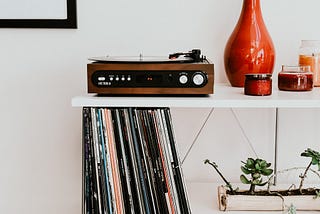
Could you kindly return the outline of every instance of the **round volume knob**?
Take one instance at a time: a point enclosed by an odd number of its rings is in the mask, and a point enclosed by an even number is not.
[[[179,78],[179,82],[182,84],[186,84],[188,81],[188,77],[187,76],[183,74],[183,76],[182,74]]]
[[[203,73],[198,72],[194,74],[192,80],[195,85],[199,86],[205,84],[206,80],[206,77],[204,73]]]

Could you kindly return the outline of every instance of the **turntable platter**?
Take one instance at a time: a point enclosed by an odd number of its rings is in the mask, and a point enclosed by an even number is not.
[[[185,57],[181,56],[177,58],[169,59],[168,57],[162,56],[114,56],[102,56],[98,57],[90,57],[88,60],[96,62],[109,63],[157,63],[177,63],[181,62],[183,63],[190,62],[194,62],[194,59],[189,57]]]

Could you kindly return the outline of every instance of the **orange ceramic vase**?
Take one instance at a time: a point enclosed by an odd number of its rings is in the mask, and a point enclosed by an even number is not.
[[[224,62],[227,76],[232,86],[237,87],[243,87],[245,80],[245,74],[252,73],[268,73],[272,74],[274,65],[275,56],[275,52],[272,40],[268,32],[263,19],[260,7],[260,0],[243,0],[243,4],[241,14],[237,24],[226,45],[224,55]]]

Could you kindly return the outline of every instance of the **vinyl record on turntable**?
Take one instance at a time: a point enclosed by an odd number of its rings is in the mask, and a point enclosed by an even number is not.
[[[183,63],[190,62],[194,62],[194,59],[189,57],[181,56],[177,58],[170,58],[162,56],[102,56],[100,57],[90,57],[89,60],[91,61],[105,63],[112,63],[110,62],[117,63],[179,63],[179,62]]]

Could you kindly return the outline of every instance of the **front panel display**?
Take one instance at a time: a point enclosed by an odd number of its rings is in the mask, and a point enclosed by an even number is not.
[[[203,87],[207,84],[208,80],[208,76],[206,72],[199,70],[180,71],[176,70],[154,70],[150,71],[132,70],[127,71],[111,70],[97,70],[93,72],[91,79],[92,83],[97,87],[108,88],[145,87],[172,88],[196,88]]]

